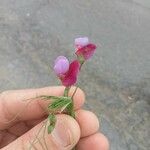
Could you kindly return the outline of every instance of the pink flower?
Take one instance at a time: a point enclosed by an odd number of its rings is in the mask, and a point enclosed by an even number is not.
[[[96,49],[96,45],[91,43],[92,44],[89,44],[85,46],[78,49],[77,50],[76,52],[75,52],[77,56],[85,58],[83,59],[86,60],[92,57]]]
[[[88,59],[92,57],[96,49],[96,45],[91,43],[89,43],[89,39],[86,37],[82,37],[80,38],[76,38],[75,40],[76,54],[76,55],[80,57],[77,58],[83,59],[80,61],[84,61],[83,62]]]
[[[79,64],[78,60],[75,60],[70,64],[68,72],[66,74],[62,80],[62,84],[65,86],[70,86],[75,84],[77,80],[77,78],[80,68],[80,62]]]
[[[69,69],[69,62],[67,58],[63,56],[60,56],[56,58],[54,66],[54,70],[58,77],[59,76],[60,77],[64,75]]]
[[[56,74],[59,78],[64,86],[66,86],[66,87],[74,85],[76,83],[78,74],[79,72],[80,66],[80,62],[79,64],[78,60],[74,60],[69,66],[69,62],[67,58],[63,56],[59,56],[55,61],[54,68],[54,70]]]

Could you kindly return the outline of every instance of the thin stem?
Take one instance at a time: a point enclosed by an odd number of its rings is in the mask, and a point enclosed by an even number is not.
[[[65,87],[64,94],[65,97],[68,97],[68,92],[69,94],[70,87]]]
[[[73,99],[74,96],[78,88],[79,87],[76,87],[74,92],[71,98]],[[83,61],[81,64],[80,62],[80,69],[79,67],[80,71],[84,63]]]
[[[76,87],[71,97],[72,100],[74,96],[77,91],[78,87]]]
[[[84,63],[81,63],[80,66],[79,70],[80,68],[80,71]]]

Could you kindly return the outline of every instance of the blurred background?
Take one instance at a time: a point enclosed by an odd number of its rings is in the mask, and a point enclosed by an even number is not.
[[[34,88],[59,84],[59,82],[53,73],[52,66],[55,58],[59,55],[64,55],[72,59],[74,51],[74,38],[81,36],[88,36],[92,41],[98,45],[97,51],[94,57],[83,67],[80,79],[80,86],[86,93],[86,100],[85,108],[93,111],[98,115],[101,126],[101,130],[109,139],[112,150],[148,150],[150,146],[150,58],[150,0],[0,0],[0,92],[11,89]]]

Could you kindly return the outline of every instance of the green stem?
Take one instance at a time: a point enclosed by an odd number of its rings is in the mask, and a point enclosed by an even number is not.
[[[65,97],[68,97],[68,92],[69,94],[70,87],[65,87],[64,94]]]

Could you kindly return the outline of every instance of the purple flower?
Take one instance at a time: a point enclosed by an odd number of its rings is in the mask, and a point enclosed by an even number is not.
[[[81,38],[76,38],[75,41],[75,47],[78,48],[76,49],[81,48],[87,45],[88,43],[89,45],[89,41],[88,37],[79,37]]]
[[[54,70],[57,75],[57,76],[62,77],[69,69],[69,62],[67,58],[63,56],[60,56],[56,58],[54,66]]]
[[[59,56],[55,61],[54,68],[54,70],[56,74],[59,78],[64,86],[66,86],[66,87],[74,85],[76,83],[78,74],[80,69],[80,62],[79,64],[78,60],[74,60],[70,65],[69,62],[67,58],[63,56]]]

